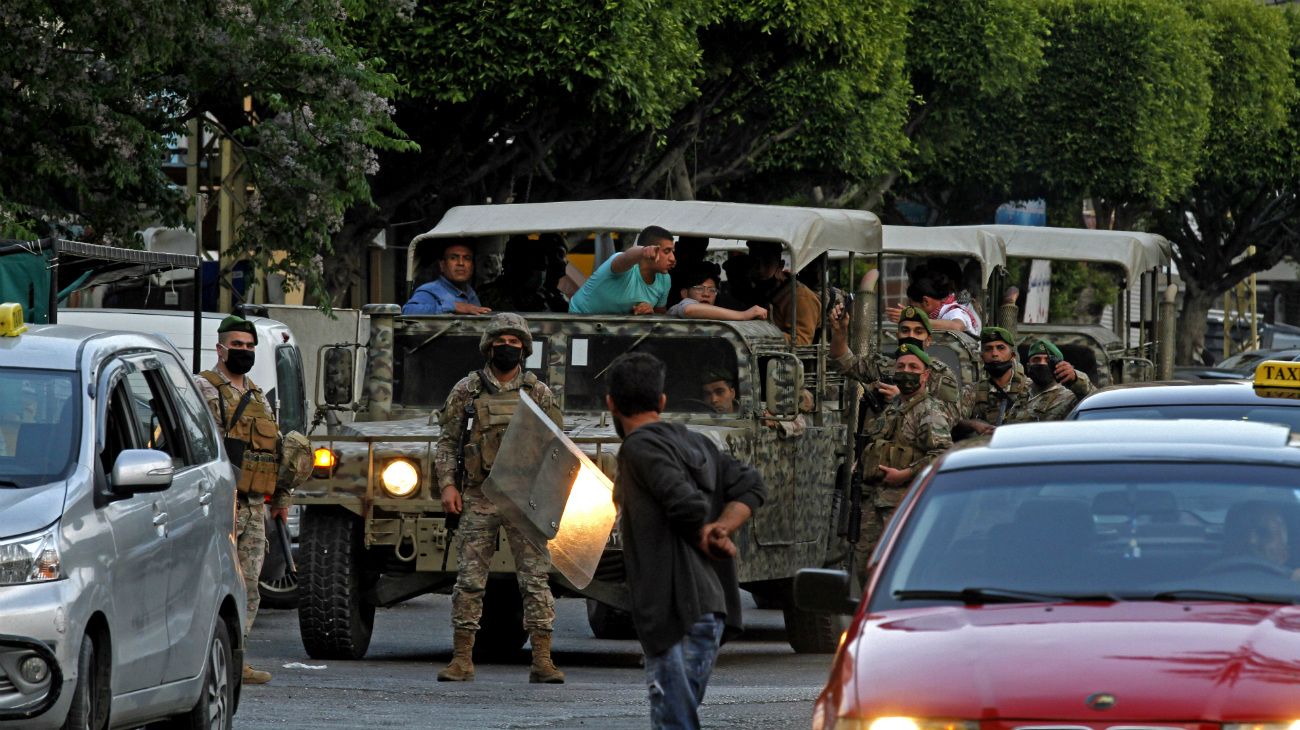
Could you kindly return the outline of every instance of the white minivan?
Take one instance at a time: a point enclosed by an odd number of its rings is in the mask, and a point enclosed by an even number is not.
[[[246,318],[256,326],[258,336],[254,367],[248,374],[262,390],[275,410],[282,434],[292,430],[308,433],[308,407],[302,358],[296,339],[287,325],[273,319],[250,315]],[[57,314],[58,324],[71,324],[99,329],[131,331],[159,335],[170,341],[180,352],[188,369],[193,364],[193,314],[189,312],[157,310],[60,308]],[[201,317],[200,369],[212,369],[216,362],[217,327],[226,314],[204,312]]]

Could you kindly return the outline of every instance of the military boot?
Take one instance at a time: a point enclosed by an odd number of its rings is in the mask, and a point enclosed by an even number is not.
[[[255,669],[248,664],[244,664],[242,671],[242,683],[251,685],[268,683],[271,679],[271,674],[267,671]]]
[[[534,683],[565,683],[565,674],[554,666],[551,655],[551,643],[552,635],[548,632],[536,632],[531,634],[530,641],[532,648],[532,663],[530,667],[529,682]]]
[[[472,681],[475,675],[475,671],[472,660],[472,651],[475,639],[475,632],[467,629],[456,629],[454,633],[454,639],[453,658],[447,667],[438,673],[437,681]]]

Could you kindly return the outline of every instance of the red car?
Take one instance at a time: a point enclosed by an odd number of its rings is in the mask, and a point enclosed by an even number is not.
[[[920,477],[875,550],[860,606],[849,600],[849,578],[841,571],[803,571],[796,580],[796,596],[805,610],[857,610],[813,713],[813,728],[844,730],[1150,729],[1300,730],[1300,477],[1300,450],[1285,426],[1244,422],[1110,420],[1000,427],[985,445],[951,451]]]

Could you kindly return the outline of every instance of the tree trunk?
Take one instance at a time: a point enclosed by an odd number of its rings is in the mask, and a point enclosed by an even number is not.
[[[1194,365],[1200,363],[1199,354],[1204,348],[1208,312],[1216,298],[1214,294],[1194,286],[1188,281],[1177,329],[1177,339],[1175,351],[1175,360],[1177,365]]]

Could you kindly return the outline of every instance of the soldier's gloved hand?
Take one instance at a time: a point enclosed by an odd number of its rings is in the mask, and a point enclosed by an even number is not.
[[[1054,374],[1057,381],[1063,385],[1068,385],[1076,380],[1078,376],[1073,366],[1067,361],[1063,360],[1055,366]]]
[[[442,488],[440,496],[444,511],[450,514],[461,514],[463,507],[462,497],[458,489],[453,485],[447,485]]]

